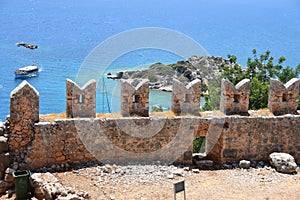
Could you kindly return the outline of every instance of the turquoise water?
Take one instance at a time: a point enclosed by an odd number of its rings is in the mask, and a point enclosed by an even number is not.
[[[0,120],[4,120],[5,116],[9,113],[9,94],[22,80],[14,79],[13,71],[17,68],[34,63],[40,65],[42,69],[38,77],[34,77],[27,80],[40,92],[40,113],[65,112],[65,78],[75,80],[79,69],[83,61],[96,46],[111,36],[130,29],[145,27],[160,27],[175,30],[187,35],[203,46],[210,55],[222,56],[226,57],[228,53],[237,55],[240,64],[245,64],[254,47],[261,53],[269,49],[276,58],[283,55],[287,58],[286,64],[295,67],[300,61],[300,3],[296,0],[267,0],[263,1],[255,0],[240,1],[236,0],[193,0],[182,1],[176,0],[168,1],[150,0],[146,1],[134,0],[90,0],[86,1],[76,0],[53,1],[37,0],[2,0],[0,4],[0,22],[1,26],[0,39]],[[157,62],[172,63],[182,59],[169,52],[150,49],[143,49],[124,55],[107,67],[109,71],[128,70]],[[109,92],[109,99],[113,111],[119,111],[118,96],[118,81],[107,80],[106,84]],[[150,100],[150,105],[161,104],[165,107],[170,107],[170,94],[152,93]],[[101,84],[97,91],[97,112],[108,112],[108,105],[103,106]],[[35,50],[30,50],[14,45],[21,41],[38,44],[39,48]]]

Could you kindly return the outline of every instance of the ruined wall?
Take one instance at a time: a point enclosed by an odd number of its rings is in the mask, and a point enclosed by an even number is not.
[[[81,88],[75,83],[69,79],[67,79],[66,82],[66,113],[67,117],[71,118],[76,117],[95,117],[96,115],[96,82],[95,80],[91,80],[87,83]]]
[[[297,112],[298,103],[299,99],[298,100],[299,91],[300,79],[294,78],[293,78],[285,84],[275,79],[270,79],[270,86],[268,102],[268,109],[273,113],[276,115],[291,114],[296,114]]]
[[[121,112],[122,116],[126,117],[130,116],[134,116],[134,115],[146,117],[149,116],[149,81],[146,79],[131,79],[127,80],[121,80]]]
[[[248,79],[244,79],[241,81],[235,86],[228,80],[224,79],[222,79],[221,91],[220,106],[220,111],[226,114],[227,115],[237,114],[244,115],[248,115],[249,98],[250,94],[250,80]]]
[[[186,86],[182,83],[179,81],[175,79],[173,79],[172,100],[172,110],[176,115],[185,114],[191,114],[196,116],[200,116],[199,110],[200,112],[200,101],[201,85],[201,81],[197,79],[191,82]]]

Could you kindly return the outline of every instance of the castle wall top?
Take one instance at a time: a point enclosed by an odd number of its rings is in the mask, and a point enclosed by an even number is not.
[[[129,79],[127,80],[121,80],[121,112],[122,116],[130,116],[134,115],[147,117],[148,115],[149,117],[149,80],[147,79]]]
[[[201,115],[199,114],[200,108],[200,101],[201,85],[201,81],[198,79],[196,79],[191,82],[187,85],[186,85],[178,80],[177,79],[173,79],[173,83],[172,102],[172,110],[176,115],[185,114],[192,114],[197,116]]]
[[[96,82],[95,80],[91,80],[86,83],[81,89],[76,83],[69,79],[67,79],[66,82],[66,111],[67,117],[95,117],[96,115]]]
[[[239,114],[246,115],[248,114],[248,110],[250,93],[250,80],[248,79],[244,79],[241,81],[235,86],[228,80],[226,79],[222,79],[221,91],[220,110],[222,112],[229,115],[234,114]]]
[[[32,86],[26,81],[23,81],[20,85],[11,92],[10,97],[10,115],[11,129],[12,136],[9,141],[9,146],[12,152],[20,151],[26,147],[30,142],[35,132],[32,129],[34,123],[39,122],[39,94],[36,89]]]
[[[299,92],[300,79],[294,78],[290,80],[285,84],[284,84],[278,80],[271,78],[270,81],[270,85],[268,102],[268,106],[269,110],[275,114],[275,115],[288,114],[288,113],[293,114],[297,113],[297,109],[299,100],[298,98]]]

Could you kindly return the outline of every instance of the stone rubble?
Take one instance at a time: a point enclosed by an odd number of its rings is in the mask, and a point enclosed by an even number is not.
[[[184,167],[179,166],[179,167],[172,165],[129,165],[125,166],[109,165],[107,164],[103,166],[95,166],[88,168],[84,168],[72,171],[79,176],[84,176],[89,178],[93,181],[93,185],[98,186],[102,184],[112,183],[114,184],[123,183],[127,183],[127,185],[139,184],[143,184],[151,182],[155,182],[156,184],[160,184],[166,180],[171,180],[181,178],[186,176],[190,176],[194,173],[199,173],[197,172],[193,172],[189,170],[187,172]]]
[[[61,185],[61,184],[55,176],[48,172],[46,173],[34,173],[31,175],[30,184],[34,191],[34,193],[35,197],[39,199],[52,200],[56,199],[61,200],[81,200],[88,199],[90,198],[87,192],[83,191],[77,191],[76,189],[69,187],[65,187]]]

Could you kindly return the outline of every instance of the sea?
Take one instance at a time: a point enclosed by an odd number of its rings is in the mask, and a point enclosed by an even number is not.
[[[240,64],[246,65],[248,57],[252,57],[252,49],[256,48],[258,53],[263,53],[267,50],[271,50],[271,55],[277,58],[284,55],[287,59],[284,64],[295,67],[300,63],[300,0],[294,0],[169,0],[165,1],[157,0],[50,0],[0,0],[0,122],[9,114],[10,92],[21,83],[23,79],[15,79],[14,70],[27,65],[36,64],[41,68],[38,76],[27,78],[28,82],[38,90],[40,98],[40,114],[66,112],[66,78],[76,81],[80,71],[93,51],[110,39],[128,31],[146,29],[150,27],[175,32],[190,39],[201,46],[208,55],[227,57],[228,54],[236,55]],[[157,48],[137,47],[136,49],[122,53],[106,66],[104,70],[114,73],[118,71],[144,68],[154,63],[159,62],[167,64],[176,62],[187,58],[165,49]],[[119,112],[120,108],[119,98],[120,86],[119,80],[107,80],[103,74],[97,79],[97,113]],[[171,103],[171,93],[151,91],[150,96],[150,107],[154,105],[162,105],[165,110],[170,109]],[[32,50],[15,46],[22,41],[38,45],[38,49]],[[184,51],[184,45],[178,41],[173,41],[175,47]],[[101,55],[106,58],[110,57],[111,52],[105,52]],[[127,42],[115,44],[121,49]],[[169,40],[167,35],[162,42]]]

